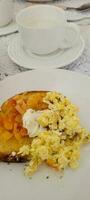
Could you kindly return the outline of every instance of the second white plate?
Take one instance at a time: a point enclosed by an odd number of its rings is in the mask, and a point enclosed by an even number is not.
[[[32,69],[49,69],[60,68],[65,66],[71,63],[80,57],[84,49],[85,45],[85,43],[82,37],[80,37],[80,39],[77,45],[73,47],[66,50],[58,51],[53,54],[46,56],[38,56],[31,53],[29,56],[24,50],[21,43],[20,38],[18,35],[17,37],[13,39],[9,45],[8,50],[8,52],[9,56],[13,62],[22,67]]]
[[[0,27],[0,36],[7,35],[12,33],[18,31],[18,26],[15,21],[12,21],[11,23],[6,26],[2,27]]]

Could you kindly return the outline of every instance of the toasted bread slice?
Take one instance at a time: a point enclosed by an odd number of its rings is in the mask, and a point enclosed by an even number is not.
[[[21,94],[15,96],[6,101],[1,107],[0,116],[0,160],[4,161],[13,162],[17,162],[26,161],[27,159],[27,157],[21,157],[16,153],[18,152],[20,147],[24,145],[27,145],[31,143],[31,138],[28,136],[27,131],[24,127],[23,129],[22,118],[23,115],[27,109],[31,108],[35,110],[43,110],[47,108],[48,106],[47,104],[43,102],[43,98],[44,98],[47,92],[43,91],[35,91],[33,92],[25,92]]]

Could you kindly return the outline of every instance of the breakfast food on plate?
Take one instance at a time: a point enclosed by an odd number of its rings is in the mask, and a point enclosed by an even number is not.
[[[77,168],[80,157],[80,150],[82,145],[90,141],[90,136],[87,130],[81,127],[80,122],[78,115],[78,108],[69,101],[69,99],[62,94],[57,92],[36,91],[34,92],[25,92],[21,94],[15,96],[8,100],[1,106],[0,117],[0,159],[7,161],[28,161],[27,165],[25,168],[25,174],[31,175],[37,170],[40,165],[44,162],[49,166],[58,170],[63,171],[66,167]]]

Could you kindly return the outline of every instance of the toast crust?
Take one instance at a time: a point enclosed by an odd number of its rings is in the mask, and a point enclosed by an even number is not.
[[[32,139],[28,136],[27,131],[24,127],[23,129],[22,118],[23,115],[27,109],[31,108],[37,111],[38,110],[43,110],[48,108],[48,106],[47,104],[43,102],[43,98],[46,96],[47,92],[48,91],[31,91],[29,92],[24,92],[16,95],[12,97],[6,101],[1,105],[0,116],[0,160],[6,162],[25,162],[29,159],[26,157],[22,157],[16,153],[18,152],[20,147],[24,145],[27,145],[31,143]],[[15,152],[15,155],[12,154],[12,152]]]

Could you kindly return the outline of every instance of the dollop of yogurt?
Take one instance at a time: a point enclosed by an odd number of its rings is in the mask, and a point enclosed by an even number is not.
[[[26,128],[28,133],[29,137],[34,137],[38,135],[39,135],[39,133],[46,130],[46,129],[39,125],[38,120],[39,116],[41,115],[43,111],[36,111],[32,109],[29,109],[24,113],[23,118],[23,127]]]

